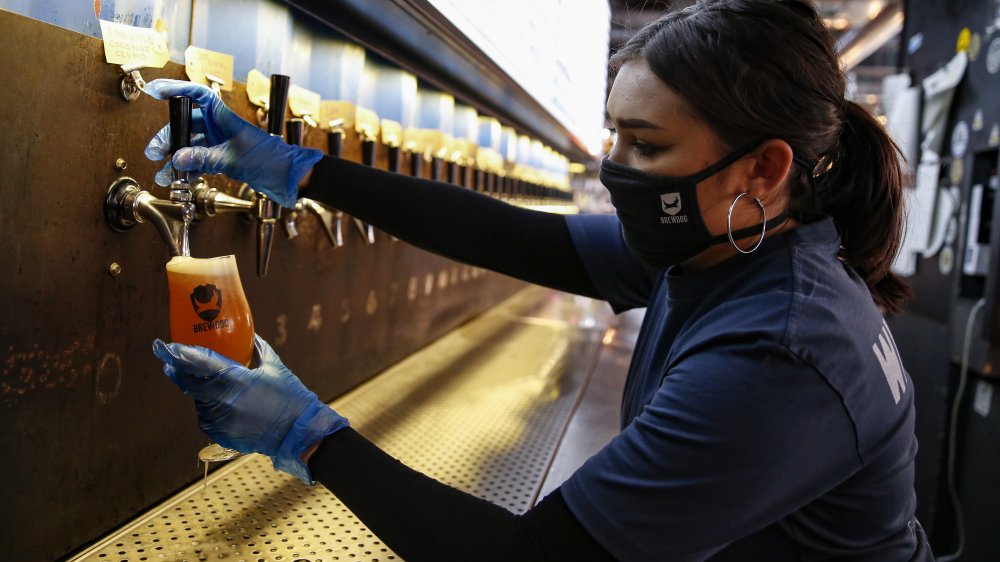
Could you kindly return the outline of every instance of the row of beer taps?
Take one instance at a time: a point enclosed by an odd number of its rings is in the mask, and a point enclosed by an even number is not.
[[[167,199],[159,199],[144,189],[131,177],[120,177],[109,187],[104,204],[105,220],[116,231],[125,231],[138,224],[150,222],[157,229],[173,256],[190,256],[189,234],[192,223],[198,219],[223,214],[240,213],[256,222],[257,230],[257,273],[261,278],[267,274],[275,232],[282,219],[282,208],[264,194],[253,190],[251,186],[244,183],[235,197],[210,186],[202,176],[192,180],[187,173],[175,171]],[[266,129],[270,135],[284,136],[289,144],[302,144],[305,124],[299,117],[284,121],[290,83],[289,76],[275,74],[270,76],[270,98],[267,107]],[[317,217],[331,244],[336,248],[344,245],[342,230],[343,213],[311,199],[299,198],[295,206],[283,219],[286,234],[291,238],[298,235],[296,218],[303,213],[310,213]],[[168,99],[172,150],[190,146],[192,101],[189,97],[179,96]],[[343,131],[335,127],[330,134],[331,154],[340,155]],[[368,244],[375,244],[374,228],[364,225],[364,238]]]
[[[288,237],[298,236],[297,218],[306,213],[312,214],[318,221],[332,246],[338,248],[344,245],[342,227],[344,216],[343,212],[311,199],[302,196],[284,216],[281,206],[245,183],[235,197],[210,186],[203,177],[193,179],[186,173],[175,171],[167,199],[160,199],[143,189],[137,181],[127,176],[120,177],[109,186],[104,203],[105,218],[111,228],[121,233],[140,223],[153,223],[173,256],[190,256],[189,233],[193,221],[219,214],[241,214],[256,223],[257,273],[261,278],[267,275],[275,232],[281,222]],[[548,189],[490,172],[466,167],[456,162],[447,162],[447,181],[506,199],[516,196],[546,200]],[[270,135],[283,136],[288,144],[302,144],[307,122],[303,118],[284,119],[290,85],[289,76],[275,74],[270,76],[270,88],[265,128]],[[172,150],[190,146],[192,103],[190,98],[179,96],[169,99]],[[328,123],[328,153],[338,158],[342,155],[344,132],[342,124],[335,120]],[[361,163],[375,166],[376,139],[372,135],[361,132]],[[401,172],[401,146],[391,142],[388,146],[388,169],[392,172]],[[374,227],[355,218],[354,222],[364,242],[369,245],[377,243]],[[424,154],[414,152],[409,155],[410,174],[420,177]],[[440,179],[443,161],[435,156],[429,159],[431,179]]]

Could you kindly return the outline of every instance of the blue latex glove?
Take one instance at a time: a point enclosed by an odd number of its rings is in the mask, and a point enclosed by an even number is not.
[[[297,199],[298,185],[306,174],[324,155],[318,150],[291,145],[244,120],[227,107],[209,87],[191,82],[165,79],[159,79],[147,83],[145,92],[155,98],[162,99],[180,95],[189,96],[198,107],[192,111],[192,147],[178,150],[173,157],[156,175],[155,182],[162,186],[169,186],[171,179],[171,167],[177,170],[206,173],[220,173],[247,183],[254,189],[262,192],[283,206],[293,208]],[[154,161],[163,160],[171,152],[169,124],[157,133],[145,149],[145,156]]]
[[[250,369],[207,348],[164,342],[158,339],[153,342],[153,353],[165,363],[164,372],[186,394],[194,399],[200,428],[220,445],[245,453],[258,452],[270,457],[275,468],[297,477],[309,484],[315,483],[301,456],[324,437],[348,426],[348,420],[320,401],[282,362],[265,340],[255,335],[257,368]]]

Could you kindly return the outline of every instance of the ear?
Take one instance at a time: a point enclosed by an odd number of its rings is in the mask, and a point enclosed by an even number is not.
[[[750,195],[762,200],[766,200],[776,194],[775,190],[783,185],[788,176],[793,160],[793,151],[789,144],[779,139],[771,139],[761,144],[748,158],[748,164],[745,168],[744,177],[745,186]]]

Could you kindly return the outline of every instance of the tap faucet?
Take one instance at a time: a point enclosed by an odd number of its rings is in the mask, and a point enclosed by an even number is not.
[[[257,242],[257,273],[259,277],[263,277],[267,274],[273,242],[275,227],[281,215],[281,206],[259,191],[254,194],[253,207],[254,215],[257,220],[258,229]],[[287,75],[271,74],[267,126],[268,133],[274,136],[282,136],[285,108],[287,104],[290,79]]]
[[[189,232],[196,210],[187,173],[174,170],[169,199],[165,200],[157,198],[141,188],[137,181],[129,177],[118,178],[109,188],[104,203],[104,213],[107,222],[112,229],[123,232],[140,223],[150,222],[157,229],[173,256],[190,256]],[[171,147],[176,150],[190,145],[191,117],[191,98],[184,96],[176,96],[169,99],[171,135]]]
[[[293,238],[298,235],[296,221],[303,212],[312,213],[320,222],[331,244],[335,249],[343,246],[341,223],[343,214],[330,208],[319,202],[301,196],[296,202],[295,208],[285,219],[286,232],[289,238]],[[285,126],[286,132],[286,142],[291,145],[302,145],[306,121],[300,118],[288,119]]]
[[[361,140],[362,164],[372,167],[375,165],[376,145],[376,139],[363,133]],[[373,226],[355,217],[354,221],[363,239],[368,245],[372,245],[376,243],[375,230]]]

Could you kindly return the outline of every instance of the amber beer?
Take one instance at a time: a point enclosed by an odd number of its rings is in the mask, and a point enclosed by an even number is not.
[[[170,310],[171,338],[174,342],[207,347],[244,365],[249,365],[253,356],[254,326],[252,316],[243,290],[234,255],[204,259],[187,257],[174,257],[167,264]]]

